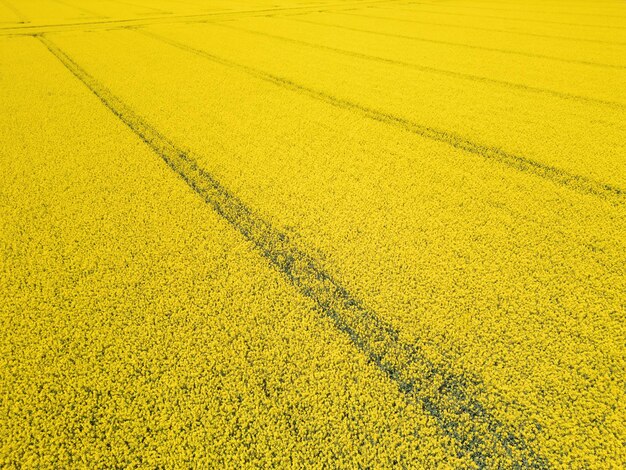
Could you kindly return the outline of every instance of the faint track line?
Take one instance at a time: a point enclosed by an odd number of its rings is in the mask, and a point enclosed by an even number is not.
[[[30,22],[19,9],[16,8],[12,3],[7,0],[0,0],[1,5],[2,4],[15,15],[18,20],[18,23],[28,23]]]
[[[324,12],[369,18],[370,20],[381,19],[393,21],[439,26],[462,29],[466,29],[509,34],[544,38],[557,39],[579,42],[586,42],[611,45],[626,45],[626,42],[622,42],[608,41],[596,39],[574,37],[525,32],[503,29],[491,28],[445,23],[430,22],[403,18],[399,18],[383,16],[344,12],[340,10],[331,10],[324,10]]]
[[[160,20],[178,20],[191,22],[195,19],[200,18],[197,22],[202,22],[206,18],[211,16],[224,14],[231,15],[253,13],[262,13],[275,11],[274,9],[266,10],[234,11],[226,12],[222,10],[217,10],[213,12],[206,12],[198,14],[186,15],[167,15],[149,18],[141,17],[126,18],[96,21],[89,21],[69,23],[56,23],[32,25],[23,26],[19,28],[11,27],[6,27],[0,28],[0,30],[13,30],[20,29],[24,31],[22,34],[31,35],[39,35],[47,32],[41,28],[55,28],[53,27],[63,28],[75,26],[84,26],[88,27],[100,25],[113,25],[127,23],[136,22],[140,25],[149,25],[157,23]]]
[[[463,5],[461,8],[496,11],[503,11],[521,13],[557,14],[556,15],[562,14],[589,17],[593,16],[615,18],[626,18],[624,15],[615,15],[598,13],[584,12],[545,10],[524,10],[522,11],[518,9],[503,8],[479,6],[471,4],[473,5]],[[406,2],[401,5],[421,5],[421,2]],[[436,4],[430,4],[434,6],[454,7],[455,6],[440,3]]]
[[[161,134],[83,69],[71,58],[46,37],[38,37],[48,50],[118,118],[147,145],[209,205],[260,252],[270,264],[287,278],[299,293],[312,300],[319,308],[368,360],[396,384],[407,399],[417,404],[436,421],[443,433],[456,441],[460,450],[481,469],[495,462],[514,468],[549,468],[547,460],[537,452],[529,442],[518,435],[512,427],[496,418],[477,397],[484,397],[488,394],[479,380],[452,372],[452,366],[443,367],[430,361],[416,344],[402,342],[397,331],[358,301],[312,257],[293,244],[286,235],[273,227],[220,184],[214,177],[198,166],[193,155],[181,149]]]
[[[605,100],[548,89],[481,76],[416,64],[347,50],[278,35],[262,32],[224,23],[212,22],[210,24],[271,38],[309,47],[333,52],[365,60],[380,62],[402,67],[418,70],[423,72],[443,75],[465,80],[490,84],[523,91],[531,93],[546,94],[557,98],[606,106],[622,110],[626,107],[623,103]]]
[[[392,9],[395,11],[403,11],[417,13],[433,14],[447,16],[459,16],[466,17],[485,18],[512,21],[536,23],[549,24],[555,24],[559,25],[580,27],[593,28],[618,29],[626,29],[624,26],[606,25],[599,25],[579,23],[572,23],[544,20],[505,17],[499,16],[462,13],[442,12],[427,10],[421,10],[410,8],[397,8],[375,7],[373,8],[386,9]]]
[[[481,145],[455,133],[415,123],[407,119],[364,106],[299,84],[288,79],[265,72],[246,65],[223,58],[152,32],[136,29],[137,32],[148,36],[172,46],[231,68],[239,69],[257,78],[337,107],[357,112],[367,118],[393,126],[422,137],[447,144],[455,148],[480,157],[498,162],[516,170],[529,173],[570,189],[604,199],[615,205],[620,205],[626,203],[626,192],[620,188],[565,171],[527,158],[506,152],[498,148]]]
[[[185,23],[204,22],[205,20],[214,16],[223,15],[227,17],[232,17],[252,15],[259,15],[285,11],[318,11],[319,6],[298,6],[296,7],[284,7],[244,10],[233,10],[227,11],[220,9],[208,12],[194,14],[168,15],[148,18],[142,17],[124,18],[99,21],[85,21],[70,23],[58,23],[4,27],[0,27],[0,34],[19,35],[36,35],[45,34],[51,28],[59,28],[68,29],[68,27],[78,27],[71,29],[75,30],[82,26],[89,28],[95,26],[103,26],[120,24],[121,28],[128,24],[135,23],[135,26],[157,24],[165,22],[174,23]],[[354,4],[336,4],[324,5],[327,7],[332,7],[352,5],[356,8],[365,4],[383,3],[395,0],[367,0]],[[0,0],[5,3],[8,0]]]
[[[370,34],[403,39],[421,42],[454,46],[476,50],[480,50],[521,56],[523,57],[536,58],[568,63],[607,68],[622,69],[626,69],[626,65],[617,65],[588,61],[573,59],[569,59],[555,56],[531,53],[520,51],[483,46],[471,45],[471,44],[440,40],[428,38],[404,35],[347,26],[302,19],[295,16],[276,16],[279,18],[290,21],[299,22],[329,27]]]

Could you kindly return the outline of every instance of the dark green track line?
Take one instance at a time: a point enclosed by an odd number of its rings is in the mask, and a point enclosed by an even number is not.
[[[136,22],[135,26],[147,26],[153,24],[158,24],[165,22],[177,23],[182,22],[187,23],[204,22],[206,18],[213,16],[223,15],[229,18],[232,17],[252,15],[265,15],[276,12],[301,11],[317,10],[317,6],[297,6],[293,7],[280,7],[246,10],[225,10],[221,9],[200,13],[191,14],[155,16],[149,18],[139,17],[93,21],[85,21],[70,23],[57,23],[13,26],[7,27],[0,27],[0,34],[21,35],[35,36],[44,34],[50,31],[46,28],[57,28],[78,27],[83,26],[87,28],[95,26],[111,25],[114,29],[119,24],[121,28],[125,27],[124,23],[129,23]],[[392,0],[366,0],[355,4],[355,8],[363,4],[385,3]],[[345,4],[334,4],[325,6],[333,7],[342,6]],[[0,0],[0,2],[7,3],[7,0]],[[10,31],[4,34],[3,31]]]
[[[469,49],[474,50],[478,50],[525,57],[541,59],[573,64],[614,69],[626,69],[626,65],[609,64],[597,62],[566,58],[549,55],[539,54],[502,48],[475,45],[466,43],[442,40],[431,38],[406,35],[353,27],[344,25],[335,24],[303,19],[292,15],[283,15],[275,17],[290,21],[316,25],[325,27],[334,28],[380,36],[389,37],[418,42],[423,42]]]
[[[551,15],[558,15],[562,14],[569,15],[591,17],[625,18],[626,16],[597,13],[568,11],[540,10],[530,10],[526,9],[522,10],[518,9],[504,8],[479,6],[471,4],[473,5],[463,5],[462,8],[473,10],[505,11],[509,12]],[[420,5],[425,3],[419,2],[406,2],[401,5]],[[439,3],[440,4],[429,4],[429,6],[434,6],[455,7],[452,5],[447,5]],[[497,2],[490,2],[492,3],[501,4]],[[481,2],[484,3],[491,3],[489,2]]]
[[[621,29],[626,29],[626,27],[622,26],[581,23],[571,23],[548,20],[543,20],[524,18],[516,18],[488,15],[483,15],[463,13],[446,12],[427,10],[421,10],[410,8],[394,8],[395,11],[402,11],[420,14],[424,13],[429,14],[433,14],[445,16],[456,16],[480,18],[496,19],[510,21],[514,21],[526,23],[554,24],[558,25],[579,27],[592,28]],[[373,8],[390,9],[383,7],[375,7]]]
[[[626,190],[604,183],[598,182],[584,176],[570,173],[564,170],[541,163],[525,157],[509,153],[499,148],[482,145],[450,131],[434,128],[411,121],[407,119],[364,106],[299,84],[283,77],[277,76],[255,68],[226,59],[155,33],[136,29],[136,31],[180,49],[205,58],[228,67],[239,69],[257,78],[335,106],[356,112],[367,118],[393,126],[427,139],[444,143],[470,154],[494,161],[512,168],[544,179],[579,192],[606,200],[615,205],[626,204]]]
[[[525,36],[564,40],[578,42],[584,42],[611,45],[625,45],[626,42],[609,41],[598,39],[574,37],[570,36],[553,35],[512,30],[464,25],[457,24],[432,22],[406,18],[372,15],[348,12],[341,10],[328,9],[319,12],[338,14],[368,18],[371,20],[376,19],[380,19],[394,21],[445,27],[469,30],[475,30]]]
[[[269,38],[344,55],[360,59],[388,64],[404,68],[417,70],[422,72],[447,76],[460,80],[464,80],[488,84],[492,86],[497,86],[520,91],[527,93],[541,94],[564,100],[603,106],[624,110],[626,106],[620,102],[604,100],[560,91],[512,82],[484,76],[444,69],[372,55],[324,45],[319,43],[313,43],[289,37],[259,31],[223,22],[206,22],[216,26],[225,27]]]
[[[486,406],[488,395],[482,382],[465,374],[454,373],[453,365],[438,365],[428,359],[417,344],[402,342],[397,331],[351,295],[341,284],[322,268],[318,260],[301,250],[283,233],[272,226],[197,164],[194,156],[178,147],[147,122],[87,72],[48,38],[40,36],[40,40],[55,57],[79,80],[116,116],[163,160],[195,192],[236,230],[244,236],[269,263],[287,279],[300,294],[312,300],[323,314],[331,320],[337,329],[347,335],[355,347],[376,367],[397,385],[409,402],[416,404],[432,417],[444,434],[456,441],[459,451],[468,458],[479,468],[549,468],[548,460],[537,451],[534,439],[520,435],[511,425],[498,419]]]

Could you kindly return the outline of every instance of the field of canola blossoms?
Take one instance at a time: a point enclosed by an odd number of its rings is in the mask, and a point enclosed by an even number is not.
[[[391,0],[0,0],[0,468],[539,468],[610,469],[626,467],[626,5],[623,1]]]

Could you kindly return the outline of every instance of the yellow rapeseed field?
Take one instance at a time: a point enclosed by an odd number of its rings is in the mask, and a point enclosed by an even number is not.
[[[0,0],[0,468],[515,468],[626,469],[626,5],[623,1],[403,0]]]

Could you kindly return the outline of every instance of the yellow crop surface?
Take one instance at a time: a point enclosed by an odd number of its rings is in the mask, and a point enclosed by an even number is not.
[[[361,0],[289,1],[250,0],[0,0],[0,468],[625,468],[626,461],[626,5],[621,1]]]

